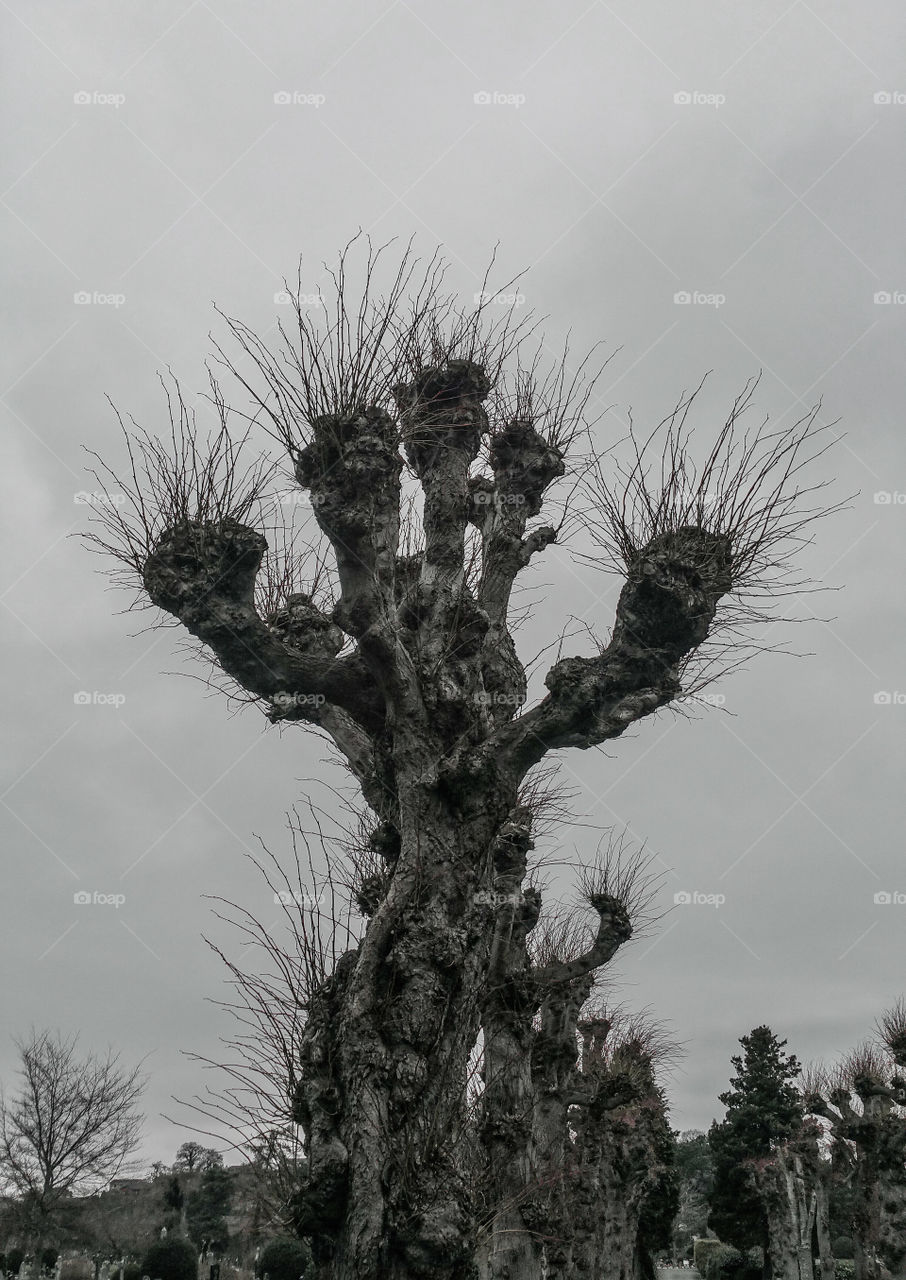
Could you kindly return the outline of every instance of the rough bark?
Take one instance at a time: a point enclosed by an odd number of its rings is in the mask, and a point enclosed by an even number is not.
[[[806,1176],[800,1155],[784,1144],[769,1158],[752,1163],[752,1178],[767,1217],[768,1250],[773,1280],[813,1280],[812,1248],[811,1244],[818,1196]]]
[[[835,1262],[832,1252],[830,1230],[830,1192],[833,1166],[831,1160],[818,1158],[816,1185],[816,1211],[815,1222],[820,1280],[834,1280],[835,1272]]]
[[[481,1280],[539,1276],[540,1272],[540,1245],[531,1228],[531,1197],[534,1190],[534,1165],[531,1130],[534,1095],[531,1067],[532,1019],[538,1001],[525,942],[538,917],[541,899],[536,891],[522,888],[531,842],[531,815],[523,810],[502,831],[495,847],[493,901],[495,920],[481,1014],[483,1037],[482,1074],[484,1085],[478,1129],[486,1163],[484,1176],[485,1199],[491,1211],[482,1232],[477,1261]]]
[[[586,1100],[570,1113],[577,1134],[576,1206],[573,1210],[573,1252],[577,1274],[588,1274],[596,1280],[627,1280],[641,1267],[639,1224],[646,1197],[653,1191],[666,1167],[663,1161],[664,1141],[668,1133],[664,1101],[655,1084],[648,1060],[640,1046],[630,1046],[607,1060],[603,1027],[586,1024],[582,1060],[582,1076],[587,1078]]]

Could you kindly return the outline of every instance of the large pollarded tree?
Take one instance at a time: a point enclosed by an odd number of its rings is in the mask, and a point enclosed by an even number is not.
[[[597,923],[584,940],[572,929],[540,956],[530,941],[544,907],[530,875],[539,768],[557,751],[598,747],[687,692],[713,659],[734,661],[746,645],[742,627],[765,616],[762,604],[792,586],[787,563],[811,521],[828,510],[802,471],[824,447],[816,410],[787,429],[739,428],[754,389],[748,385],[696,469],[687,440],[688,396],[648,442],[630,435],[629,465],[611,464],[587,417],[596,378],[588,360],[571,374],[568,353],[546,373],[531,319],[516,325],[486,289],[474,310],[461,310],[443,290],[440,259],[421,267],[407,250],[381,289],[384,256],[369,249],[360,295],[350,285],[351,256],[343,254],[323,313],[297,290],[294,318],[273,349],[244,325],[228,319],[237,354],[217,353],[249,398],[234,410],[211,378],[219,428],[204,441],[178,388],[171,400],[169,438],[129,430],[131,473],[105,479],[130,501],[106,507],[96,543],[117,556],[148,601],[179,621],[244,697],[259,701],[272,721],[314,727],[330,739],[357,780],[372,816],[354,894],[366,923],[332,965],[317,957],[300,986],[299,1043],[288,1064],[292,1120],[302,1128],[305,1150],[292,1210],[324,1280],[382,1277],[539,1277],[549,1242],[571,1231],[569,1198],[554,1194],[545,1161],[569,1158],[578,1169],[603,1170],[616,1138],[599,1133],[607,1113],[654,1089],[646,1063],[636,1062],[626,1097],[608,1069],[602,1029],[579,1023],[597,971],[631,935],[639,880],[610,855],[588,869],[582,891]],[[550,667],[543,696],[528,706],[526,671],[513,638],[513,595],[522,575],[569,527],[569,513],[586,556],[624,577],[609,639]],[[292,530],[267,529],[268,467],[239,457],[250,431],[261,426],[284,448],[321,540],[307,561]],[[483,1085],[477,1121],[470,1101],[469,1064],[483,1035]],[[576,1258],[595,1252],[589,1225]],[[571,504],[556,497],[565,476]]]

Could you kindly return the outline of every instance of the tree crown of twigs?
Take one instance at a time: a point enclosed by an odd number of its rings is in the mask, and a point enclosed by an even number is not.
[[[602,453],[593,455],[583,485],[587,502],[583,515],[594,550],[579,556],[603,571],[624,574],[635,567],[640,555],[659,544],[691,574],[706,572],[717,545],[683,533],[704,530],[717,535],[729,550],[731,590],[722,597],[708,639],[683,663],[684,691],[697,692],[719,675],[742,664],[753,652],[778,648],[751,636],[751,628],[794,619],[777,616],[777,601],[823,588],[795,569],[795,557],[810,541],[812,524],[846,508],[850,497],[831,503],[820,496],[833,480],[812,478],[814,465],[837,441],[830,434],[836,422],[820,422],[820,401],[789,427],[769,429],[767,417],[756,425],[742,419],[750,412],[762,375],[750,378],[698,464],[690,414],[704,386],[704,378],[647,436],[638,435],[631,419],[624,460]]]

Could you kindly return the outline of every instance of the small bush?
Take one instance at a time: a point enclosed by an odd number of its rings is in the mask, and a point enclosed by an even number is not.
[[[140,1264],[136,1263],[127,1263],[123,1268],[123,1275],[122,1280],[141,1280],[142,1275],[145,1274]]]
[[[746,1266],[745,1256],[737,1249],[729,1245],[721,1244],[718,1248],[709,1252],[705,1264],[705,1274],[706,1280],[735,1280],[736,1273]]]
[[[260,1278],[267,1274],[269,1280],[298,1280],[303,1275],[310,1261],[310,1252],[303,1242],[294,1238],[284,1237],[269,1242],[261,1252],[257,1266],[257,1271]]]
[[[762,1269],[760,1258],[760,1251],[751,1250],[746,1254],[733,1247],[714,1242],[718,1247],[707,1251],[707,1255],[704,1261],[704,1272],[705,1280],[760,1280]]]
[[[59,1254],[55,1248],[49,1246],[42,1250],[40,1257],[41,1266],[44,1271],[51,1271],[55,1268]]]
[[[25,1256],[23,1250],[19,1248],[14,1248],[9,1250],[6,1256],[6,1263],[8,1272],[14,1275],[18,1274]]]
[[[153,1280],[197,1280],[197,1259],[194,1247],[187,1240],[175,1238],[162,1240],[152,1245],[146,1254],[142,1266],[142,1274],[148,1275]]]
[[[834,1238],[831,1242],[831,1252],[836,1260],[852,1260],[854,1256],[854,1248],[852,1238],[841,1236]]]
[[[836,1261],[835,1272],[837,1280],[853,1280],[854,1276],[854,1263],[850,1260],[843,1259]]]
[[[702,1276],[705,1276],[708,1257],[717,1249],[722,1247],[722,1243],[718,1239],[701,1238],[694,1241],[693,1250],[693,1264]]]

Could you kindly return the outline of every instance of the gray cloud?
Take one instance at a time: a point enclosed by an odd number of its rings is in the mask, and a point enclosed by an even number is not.
[[[471,13],[435,2],[338,6],[209,0],[81,5],[9,3],[2,13],[8,60],[2,218],[7,239],[3,507],[7,528],[2,617],[5,643],[4,876],[0,921],[6,1029],[53,1024],[149,1061],[147,1159],[170,1157],[182,1136],[158,1116],[201,1082],[179,1049],[213,1053],[230,1024],[206,999],[224,994],[222,969],[199,935],[225,936],[203,894],[274,908],[244,855],[259,833],[275,851],[285,847],[282,812],[308,793],[327,808],[340,774],[302,732],[277,733],[173,672],[204,674],[183,655],[176,631],[144,632],[71,533],[85,528],[83,444],[122,457],[106,394],[150,429],[163,423],[157,371],[169,363],[190,388],[201,388],[209,329],[223,336],[211,300],[265,332],[281,312],[272,300],[301,255],[315,287],[326,259],[361,226],[380,240],[416,233],[423,252],[443,243],[455,288],[471,295],[498,239],[502,281],[523,267],[526,304],[549,316],[550,342],[622,347],[600,385],[603,438],[617,441],[628,419],[653,424],[710,369],[697,420],[706,436],[749,376],[764,369],[757,406],[788,426],[819,396],[847,436],[818,470],[858,497],[802,554],[807,572],[845,590],[790,602],[790,613],[829,619],[776,630],[814,657],[765,656],[718,686],[727,702],[689,722],[665,712],[607,751],[563,757],[582,823],[631,827],[663,859],[665,908],[679,891],[725,896],[723,905],[679,904],[620,961],[620,997],[671,1021],[688,1052],[671,1088],[675,1124],[707,1125],[739,1035],[767,1020],[801,1057],[830,1056],[866,1035],[879,1011],[901,993],[904,902],[875,903],[875,893],[904,893],[900,758],[906,703],[874,696],[906,692],[902,653],[906,469],[900,424],[906,288],[902,251],[902,154],[906,116],[903,11],[885,0],[872,7],[770,3],[729,11],[721,4],[499,4]],[[532,580],[549,602],[524,629],[524,654],[552,640],[559,610],[606,632],[617,586],[555,550]],[[591,852],[597,835],[581,824],[562,835],[563,856]],[[73,902],[83,892],[125,895],[123,904]],[[14,1056],[8,1037],[0,1046],[0,1076],[8,1080]]]

